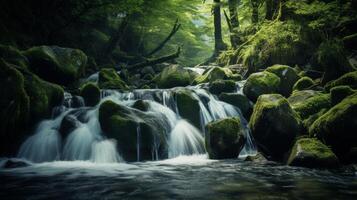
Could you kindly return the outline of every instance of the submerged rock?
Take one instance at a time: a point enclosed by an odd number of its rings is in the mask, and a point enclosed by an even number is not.
[[[237,90],[237,88],[235,82],[231,80],[218,80],[211,82],[209,86],[209,90],[212,94],[216,94],[218,95],[224,92],[233,92]]]
[[[221,93],[219,97],[220,100],[230,104],[239,108],[242,113],[246,119],[249,119],[251,113],[253,108],[253,104],[251,103],[247,97],[242,94],[234,93]]]
[[[2,167],[6,169],[19,168],[23,167],[27,167],[31,165],[30,163],[23,160],[17,159],[7,159],[3,165]]]
[[[273,159],[277,160],[281,160],[286,152],[288,152],[297,135],[300,133],[301,123],[300,119],[298,115],[290,106],[287,100],[282,96],[278,94],[266,94],[259,97],[254,107],[252,116],[251,116],[249,124],[254,138],[261,148],[262,152],[273,157]]]
[[[292,68],[286,65],[274,65],[270,67],[269,67],[264,71],[267,71],[273,73],[279,77],[280,79],[279,93],[286,97],[288,97],[291,93],[294,85],[299,79],[300,78],[296,71]]]
[[[83,75],[84,75],[87,61],[87,57],[81,50],[68,48],[64,48],[56,46],[37,46],[29,49],[24,52],[24,54],[28,59],[30,64],[29,66],[30,70],[45,80],[59,84],[67,85],[75,81]]]
[[[293,88],[294,92],[295,90],[299,91],[307,89],[313,86],[314,85],[314,81],[309,77],[306,76],[301,78],[294,84]]]
[[[302,119],[305,119],[309,117],[309,116],[319,112],[320,110],[331,107],[331,101],[330,94],[326,94],[319,92],[318,92],[311,90],[304,90],[302,91],[295,91],[288,99],[289,102],[292,108],[299,114]]]
[[[206,144],[206,148],[210,158],[213,159],[218,159],[237,158],[244,145],[246,141],[246,138],[243,131],[239,118],[227,118],[212,122],[206,125],[207,133],[205,138]]]
[[[92,83],[88,83],[84,85],[83,85],[80,90],[80,94],[83,98],[86,106],[94,106],[98,104],[101,98],[100,90],[98,86],[96,84]]]
[[[242,78],[239,74],[235,74],[228,68],[216,67],[212,67],[204,72],[204,73],[196,78],[193,82],[193,84],[197,84],[211,82],[218,80],[232,80],[237,81],[242,80]]]
[[[288,165],[305,167],[312,168],[335,168],[339,166],[339,161],[335,154],[328,147],[318,140],[313,138],[302,138],[297,140],[290,154],[289,158],[287,162]]]
[[[116,89],[127,90],[128,88],[128,87],[125,83],[119,76],[118,74],[114,69],[110,68],[104,68],[99,72],[98,81],[98,86],[102,89]]]
[[[200,116],[200,111],[199,100],[194,97],[192,92],[189,90],[180,90],[175,93],[177,105],[177,108],[179,113],[182,118],[186,119],[198,128],[200,128],[201,121]]]
[[[263,71],[265,72],[260,72],[251,74],[248,78],[247,81],[244,86],[243,89],[244,94],[252,101],[255,102],[258,98],[260,95],[265,94],[277,93],[279,90],[280,82],[280,78],[274,74],[269,72]]]
[[[356,132],[357,128],[357,93],[353,93],[355,94],[349,96],[342,101],[333,107],[320,117],[310,126],[309,132],[311,136],[315,136],[324,141],[327,145],[331,146],[333,150],[336,154],[341,160],[345,160],[344,158],[351,148],[357,146],[357,136]]]
[[[190,70],[184,68],[178,65],[171,65],[171,66],[164,68],[162,72],[155,77],[154,80],[159,88],[169,88],[181,86],[186,86],[191,84],[191,83],[195,78],[198,74],[197,73]]]

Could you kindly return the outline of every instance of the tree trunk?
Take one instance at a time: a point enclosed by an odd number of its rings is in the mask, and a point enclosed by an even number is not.
[[[258,23],[259,17],[259,3],[258,1],[260,0],[251,0],[252,12],[252,23],[254,24]]]
[[[224,44],[222,37],[221,19],[220,0],[214,0],[213,10],[214,20],[214,28],[215,46],[215,55],[218,55],[220,51],[225,50],[226,48],[226,44]]]
[[[232,47],[237,47],[239,43],[240,39],[239,38],[238,32],[239,26],[238,13],[237,9],[238,5],[238,0],[228,0],[229,12],[229,19],[231,28],[230,33],[231,31],[231,38],[230,36],[231,42]]]

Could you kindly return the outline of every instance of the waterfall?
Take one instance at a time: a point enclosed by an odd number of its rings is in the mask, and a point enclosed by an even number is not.
[[[40,122],[34,134],[27,139],[22,145],[17,156],[35,162],[42,162],[60,160],[87,160],[100,163],[125,162],[117,149],[119,144],[115,139],[109,138],[102,132],[98,118],[100,104],[107,100],[111,100],[116,103],[128,109],[132,119],[136,121],[138,125],[135,133],[136,141],[136,146],[132,148],[136,149],[136,160],[141,161],[145,156],[142,151],[144,139],[143,130],[140,124],[144,123],[149,125],[154,130],[162,130],[163,132],[152,133],[152,137],[151,160],[158,160],[164,158],[172,158],[180,156],[190,155],[205,154],[204,140],[205,134],[205,125],[212,121],[229,117],[239,117],[246,137],[247,141],[239,157],[243,157],[256,154],[256,148],[248,127],[248,123],[240,112],[239,108],[218,100],[218,98],[210,93],[204,88],[208,85],[203,85],[185,87],[185,88],[135,90],[128,92],[121,92],[114,90],[103,90],[101,93],[101,100],[99,104],[92,108],[88,108],[81,104],[81,100],[74,104],[74,97],[68,93],[65,94],[65,99],[64,103],[61,107],[55,108],[53,117],[54,118]],[[198,129],[180,116],[178,110],[177,103],[175,97],[175,92],[182,89],[189,90],[198,103],[200,110],[200,126]],[[76,121],[76,127],[66,135],[60,133],[61,124],[65,116],[71,114]],[[147,106],[147,110],[142,111],[132,107],[137,100],[142,100]],[[241,92],[240,88],[241,84],[237,83],[237,91]],[[163,156],[160,152],[168,152]]]

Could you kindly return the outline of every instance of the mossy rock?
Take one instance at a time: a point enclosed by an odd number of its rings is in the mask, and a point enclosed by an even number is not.
[[[355,71],[353,72],[347,73],[335,80],[330,82],[325,85],[325,89],[326,91],[330,91],[331,88],[338,86],[345,85],[349,86],[354,89],[357,89],[357,71]]]
[[[297,140],[290,154],[289,158],[287,162],[288,165],[304,167],[313,168],[337,168],[339,165],[339,161],[335,154],[333,153],[331,149],[318,140],[313,138],[302,138]]]
[[[265,71],[267,71],[273,73],[279,77],[280,78],[280,82],[279,93],[286,97],[287,97],[291,94],[294,84],[298,81],[300,77],[299,76],[295,69],[290,67],[286,65],[279,65],[277,64],[267,68]]]
[[[333,107],[320,117],[312,124],[309,130],[310,135],[318,137],[320,140],[324,141],[327,145],[331,146],[333,150],[340,159],[345,160],[344,158],[349,151],[352,147],[356,146],[357,142],[357,136],[356,132],[357,128],[357,122],[356,118],[357,114],[357,93],[352,94],[339,103]]]
[[[87,61],[87,57],[81,50],[68,48],[64,48],[56,46],[38,46],[28,49],[22,53],[28,58],[30,64],[29,66],[30,70],[46,81],[52,82],[63,85],[68,85],[78,80],[82,76],[84,75]]]
[[[229,68],[217,67],[212,67],[207,70],[201,75],[196,78],[193,82],[193,84],[198,84],[212,82],[218,80],[231,80],[238,81],[242,80],[242,79],[241,75],[237,74],[234,74]]]
[[[309,117],[303,120],[303,123],[304,131],[301,133],[305,135],[306,133],[308,136],[308,130],[311,125],[320,117],[328,111],[330,109],[324,108],[322,109],[318,112],[309,116]]]
[[[86,83],[86,84],[82,86],[80,90],[80,94],[83,98],[86,106],[94,106],[98,104],[101,98],[101,95],[99,87],[96,84],[92,83]]]
[[[1,111],[0,116],[0,156],[7,156],[12,153],[16,151],[21,140],[23,136],[22,130],[27,126],[30,114],[30,100],[25,90],[24,85],[24,78],[22,74],[16,69],[6,64],[3,59],[0,59],[0,91],[3,96],[0,99],[0,107]]]
[[[343,44],[341,41],[333,40],[329,40],[324,42],[319,46],[317,53],[318,58],[318,62],[324,69],[325,74],[324,72],[323,82],[325,83],[329,81],[333,80],[341,76],[346,73],[351,72],[353,69],[348,60],[344,49]]]
[[[331,101],[332,105],[335,105],[339,103],[345,98],[350,95],[351,95],[357,91],[355,89],[354,91],[351,87],[347,86],[335,86],[337,87],[333,87],[330,91],[331,97]]]
[[[120,78],[118,74],[114,69],[110,68],[104,68],[99,72],[98,79],[98,86],[102,89],[116,89],[127,90],[128,88],[128,87],[124,81]]]
[[[155,77],[154,80],[158,87],[161,88],[170,88],[190,85],[193,80],[195,79],[198,74],[190,70],[185,69],[182,67],[178,65],[171,65],[171,66],[164,68],[162,72]]]
[[[28,60],[19,50],[12,46],[8,46],[2,45],[0,43],[0,58],[2,58],[8,63],[10,63],[20,67],[27,68],[28,64],[29,64]]]
[[[309,77],[306,76],[301,78],[294,84],[293,89],[293,91],[297,90],[298,91],[309,89],[311,87],[315,84],[313,80]]]
[[[177,104],[177,108],[179,113],[181,117],[187,120],[195,126],[200,129],[201,127],[201,123],[200,110],[199,101],[195,98],[193,93],[189,90],[183,89],[176,92],[175,91],[175,96]]]
[[[302,91],[295,91],[288,99],[289,102],[292,108],[299,114],[302,119],[305,119],[309,117],[309,116],[318,112],[322,109],[331,107],[331,99],[330,94],[326,94],[309,90],[304,90]]]
[[[217,121],[211,122],[206,125],[207,130],[207,134],[205,138],[205,142],[207,151],[209,155],[209,158],[214,159],[222,159],[237,158],[244,145],[246,141],[246,138],[239,118],[226,118]]]
[[[209,91],[213,94],[219,95],[220,94],[224,92],[235,92],[237,89],[236,83],[234,81],[230,80],[217,80],[211,83],[210,83],[209,87]]]
[[[152,153],[157,150],[160,155],[166,149],[165,140],[162,135],[163,128],[158,126],[155,123],[151,124],[148,122],[154,122],[151,116],[145,116],[143,112],[137,111],[115,103],[113,101],[107,100],[100,105],[99,112],[99,121],[102,129],[107,137],[117,140],[117,146],[118,150],[126,161],[136,161],[153,160]],[[139,158],[137,148],[138,143],[140,147],[139,152]]]
[[[260,95],[265,94],[277,93],[279,91],[280,83],[280,78],[274,74],[269,72],[264,71],[266,72],[260,72],[251,74],[248,78],[243,88],[243,92],[251,101],[255,102],[258,98]]]
[[[287,100],[282,96],[278,94],[266,94],[260,96],[257,101],[254,107],[252,115],[250,119],[249,125],[251,129],[254,138],[261,148],[264,153],[271,156],[275,160],[282,160],[285,153],[289,151],[294,141],[296,136],[300,133],[301,129],[301,121],[299,116],[290,106]]]
[[[249,119],[252,111],[253,106],[252,104],[247,97],[242,94],[234,93],[222,93],[218,96],[220,100],[232,105],[238,107],[246,119]]]
[[[132,107],[134,108],[145,112],[148,111],[149,107],[149,103],[143,100],[138,100],[136,101],[135,101]]]

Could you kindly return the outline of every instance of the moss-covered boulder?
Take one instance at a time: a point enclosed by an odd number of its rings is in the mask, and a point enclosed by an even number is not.
[[[335,154],[328,147],[318,140],[313,138],[302,138],[297,140],[291,151],[289,158],[287,162],[288,165],[304,167],[313,168],[335,168],[339,166],[339,161]]]
[[[254,138],[261,148],[264,153],[270,156],[275,160],[282,160],[285,153],[289,151],[294,141],[296,136],[300,133],[301,127],[301,121],[298,115],[290,106],[287,100],[282,96],[278,94],[266,94],[260,96],[254,107],[252,115],[250,119],[249,125],[251,129]]]
[[[323,82],[325,83],[329,81],[333,80],[343,75],[344,74],[352,71],[352,68],[347,58],[343,45],[341,41],[333,40],[329,40],[324,42],[319,46],[319,47],[317,52],[318,62],[324,69],[325,74],[324,72]]]
[[[219,95],[219,99],[234,106],[238,107],[244,116],[245,118],[249,119],[250,115],[252,111],[253,105],[249,100],[247,97],[242,94],[234,93],[223,93]]]
[[[257,72],[259,73],[254,73],[249,76],[243,88],[244,93],[251,101],[255,102],[258,98],[260,95],[265,94],[276,93],[279,91],[280,83],[280,78],[274,74],[269,72]]]
[[[2,58],[8,63],[9,63],[26,68],[28,65],[28,59],[17,49],[15,47],[2,45],[0,43],[0,58]]]
[[[309,117],[309,116],[318,112],[322,109],[331,107],[331,101],[330,94],[323,94],[325,93],[318,92],[311,90],[304,90],[302,91],[295,91],[288,99],[289,102],[292,108],[299,114],[302,119],[305,119]]]
[[[120,78],[118,74],[114,69],[110,68],[104,68],[99,72],[98,79],[98,86],[102,89],[116,89],[127,90],[128,88],[128,87],[124,81]]]
[[[193,80],[195,79],[198,74],[190,70],[184,68],[178,65],[171,65],[171,66],[164,68],[164,70],[154,78],[154,80],[159,88],[169,88],[181,86],[185,86],[190,85]]]
[[[212,122],[206,125],[207,133],[205,139],[206,148],[210,158],[213,159],[220,159],[237,158],[245,143],[246,139],[239,118],[227,118],[216,121]]]
[[[200,129],[201,128],[200,123],[201,125],[200,113],[200,109],[199,102],[197,98],[195,98],[194,94],[189,90],[181,89],[183,90],[178,90],[175,94],[175,96],[177,104],[177,108],[179,113],[181,117],[187,120],[198,128]]]
[[[346,155],[352,147],[356,146],[357,142],[357,136],[356,132],[357,128],[357,93],[354,93],[346,98],[341,102],[333,107],[315,121],[312,125],[309,130],[310,135],[318,137],[320,140],[324,141],[327,145],[331,146],[333,150],[339,158],[343,160]]]
[[[207,70],[201,75],[196,78],[193,82],[193,84],[197,84],[211,82],[218,80],[232,80],[237,81],[242,80],[242,77],[238,74],[234,74],[229,68],[217,67],[212,67]]]
[[[80,94],[83,98],[86,106],[94,106],[98,104],[101,98],[100,90],[98,86],[96,84],[92,83],[86,83],[86,84],[82,86],[80,90]]]
[[[21,132],[24,128],[27,125],[30,113],[30,101],[24,87],[24,79],[23,75],[19,71],[14,68],[7,65],[4,60],[0,59],[0,93],[3,95],[0,99],[0,110],[1,108],[0,117],[0,156],[12,153],[16,150],[18,144],[22,137]]]
[[[209,87],[209,91],[213,94],[219,95],[220,94],[224,92],[235,92],[237,89],[236,83],[234,81],[230,80],[217,80],[210,83]]]
[[[133,108],[143,111],[148,111],[149,107],[149,103],[146,101],[140,99],[140,100],[135,101],[133,105],[132,106]]]
[[[99,121],[102,129],[108,138],[112,138],[117,140],[117,146],[118,150],[126,161],[132,161],[153,160],[153,152],[156,152],[161,155],[162,151],[166,148],[163,136],[163,128],[155,124],[154,116],[147,116],[142,112],[114,103],[113,101],[107,100],[100,105],[99,112]]]
[[[293,91],[298,90],[298,91],[305,90],[311,87],[315,84],[313,80],[309,77],[306,76],[301,78],[294,84],[293,89]]]
[[[67,85],[74,82],[79,78],[84,75],[86,63],[87,63],[87,57],[81,50],[68,48],[63,48],[56,46],[38,46],[28,49],[22,53],[28,58],[30,64],[29,65],[30,70],[46,81],[53,82],[58,84]]]
[[[299,76],[295,69],[290,67],[286,65],[279,65],[277,64],[267,68],[266,71],[273,73],[279,77],[280,79],[279,93],[287,97],[291,94],[294,84],[298,81],[300,77]]]
[[[338,86],[345,85],[349,86],[354,89],[357,89],[357,71],[355,71],[353,72],[347,73],[335,80],[330,82],[325,85],[325,89],[326,91],[330,91],[331,88]]]
[[[350,95],[351,95],[357,91],[355,89],[354,91],[351,87],[347,86],[335,86],[337,87],[333,87],[330,91],[331,97],[331,104],[334,105],[338,104],[339,103],[345,98]]]

